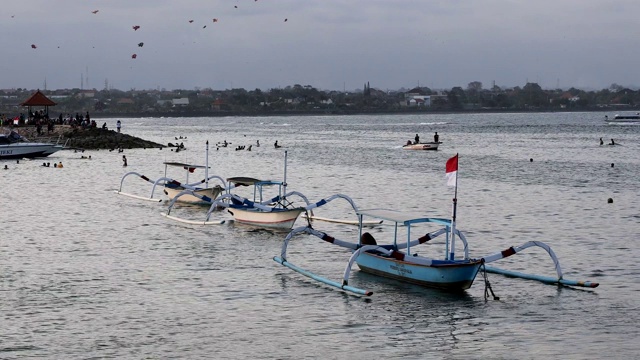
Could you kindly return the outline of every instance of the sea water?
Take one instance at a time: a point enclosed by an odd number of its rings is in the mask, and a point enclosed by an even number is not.
[[[170,148],[75,152],[67,149],[45,159],[0,161],[2,196],[0,218],[0,359],[31,358],[77,359],[96,358],[336,359],[405,358],[463,359],[634,358],[639,354],[640,291],[637,240],[640,234],[640,124],[605,124],[604,113],[547,113],[543,114],[482,114],[122,119],[122,132],[160,143],[183,143],[188,150],[174,153]],[[209,174],[282,180],[285,174],[284,151],[288,153],[286,175],[287,189],[302,192],[313,202],[339,192],[351,196],[360,208],[392,208],[437,217],[450,217],[454,189],[445,185],[445,161],[459,153],[458,228],[467,234],[471,257],[481,257],[534,239],[550,245],[558,257],[566,278],[599,282],[598,289],[571,289],[489,274],[489,281],[500,300],[484,299],[485,286],[480,274],[472,288],[459,295],[428,289],[353,271],[349,284],[375,292],[369,299],[350,295],[317,283],[272,261],[280,253],[284,234],[249,228],[242,225],[192,226],[161,217],[168,204],[141,201],[115,194],[125,173],[131,170],[155,180],[164,175],[165,160],[204,164],[206,140],[209,144]],[[287,257],[292,263],[339,281],[350,253],[312,237],[300,236],[291,242]],[[531,249],[493,264],[507,269],[554,276],[553,262],[541,249]],[[437,152],[403,150],[401,146],[417,134],[427,142],[437,130],[442,144]],[[359,236],[356,227],[314,222],[315,228],[352,242]],[[335,201],[315,212],[317,216],[356,219],[346,202]],[[153,185],[134,175],[126,178],[122,191],[149,197]],[[180,205],[171,214],[202,220],[207,208]],[[414,250],[440,259],[444,254],[444,242],[439,240]],[[391,229],[384,225],[369,230],[378,239]],[[64,168],[42,167],[42,162],[63,162]],[[185,172],[170,168],[170,176],[184,180]],[[191,183],[205,177],[199,170],[189,175]],[[212,218],[231,219],[230,215],[219,211]],[[601,136],[606,144],[613,138],[618,146],[599,145]],[[128,167],[122,167],[122,154],[127,155]],[[164,197],[159,187],[153,196]],[[106,119],[111,128],[117,119]],[[226,140],[227,148],[215,145]]]

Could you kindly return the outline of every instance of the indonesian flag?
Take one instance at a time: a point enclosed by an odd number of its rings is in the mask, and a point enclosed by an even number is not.
[[[457,184],[458,161],[458,154],[455,155],[455,156],[447,160],[446,165],[446,170],[447,186],[456,186]]]

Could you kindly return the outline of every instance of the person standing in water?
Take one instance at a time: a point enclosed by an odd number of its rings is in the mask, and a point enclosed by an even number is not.
[[[121,122],[119,119],[116,124],[117,132],[120,133],[121,131]]]
[[[600,145],[603,145],[604,143],[602,138],[600,138]]]
[[[122,156],[123,163],[123,167],[126,167],[127,165],[127,159],[125,155]]]
[[[439,143],[439,136],[437,132],[435,132],[434,137],[434,141],[435,143]]]

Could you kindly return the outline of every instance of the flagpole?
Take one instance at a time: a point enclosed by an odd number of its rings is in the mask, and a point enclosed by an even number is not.
[[[450,230],[451,232],[451,245],[450,249],[449,260],[455,260],[455,226],[456,222],[457,204],[457,198],[458,176],[459,168],[457,168],[456,171],[455,188],[454,192],[453,205],[452,218]],[[456,155],[457,160],[459,161],[458,152]]]

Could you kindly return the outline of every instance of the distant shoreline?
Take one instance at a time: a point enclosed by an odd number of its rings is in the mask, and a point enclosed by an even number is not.
[[[291,111],[269,112],[235,112],[231,111],[227,112],[179,112],[135,113],[91,113],[91,118],[168,118],[219,117],[264,117],[287,116],[341,116],[364,115],[435,115],[458,114],[480,114],[511,113],[563,113],[586,112],[597,112],[614,114],[625,112],[635,112],[640,111],[640,108],[625,108],[624,110],[620,109],[597,109],[565,110],[539,110],[489,109],[482,110],[476,109],[470,110],[448,111],[421,111],[417,110],[405,111]],[[55,114],[55,111],[50,111],[51,114]]]

